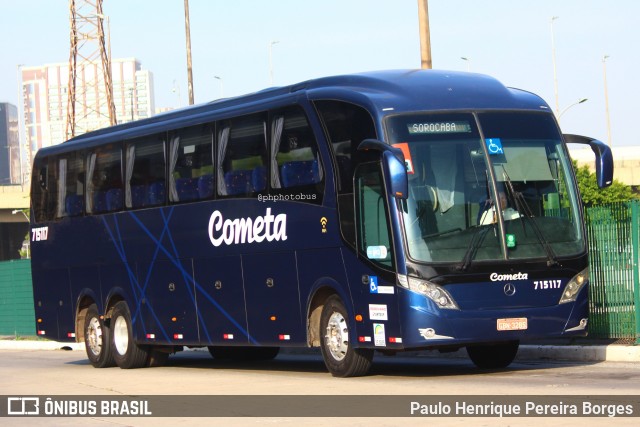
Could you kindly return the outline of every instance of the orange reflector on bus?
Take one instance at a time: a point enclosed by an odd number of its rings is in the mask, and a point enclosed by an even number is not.
[[[271,321],[275,321],[277,319],[276,316],[271,316],[270,319]]]
[[[177,317],[172,317],[171,320],[172,322],[176,322],[177,321]]]
[[[42,323],[43,320],[40,318],[38,318],[37,321],[37,323]]]
[[[355,316],[355,320],[358,322],[362,322],[363,320],[363,316],[359,314]]]

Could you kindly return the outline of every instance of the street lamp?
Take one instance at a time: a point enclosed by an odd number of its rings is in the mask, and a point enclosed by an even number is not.
[[[580,98],[579,100],[568,106],[564,109],[563,109],[561,113],[559,114],[558,119],[559,120],[562,115],[569,109],[574,106],[585,102],[589,100],[586,98]]]
[[[26,213],[25,214],[24,209],[16,209],[12,211],[12,215],[16,215],[18,213],[22,213],[25,218],[26,218],[28,224],[30,221],[30,220]],[[27,240],[27,248],[26,246],[27,252],[27,259],[30,259],[30,242],[28,238]]]
[[[464,60],[465,62],[466,60],[467,66],[467,71],[470,72],[471,70],[470,65],[471,59],[467,57],[461,57],[460,59]]]
[[[609,110],[608,91],[607,84],[606,65],[606,61],[609,57],[608,55],[604,55],[602,60],[603,66],[604,87],[605,93],[605,106],[607,126],[607,134],[608,140],[607,142],[610,147],[612,142],[611,139],[610,119]]]
[[[553,16],[550,21],[551,29],[552,54],[553,69],[554,83],[555,104],[556,104],[555,112],[558,117],[559,114],[559,107],[558,88],[558,84],[556,66],[555,40],[554,35],[554,27],[553,25],[555,20],[559,18],[558,16]]]
[[[279,41],[271,41],[268,46],[269,56],[269,68],[270,84],[273,85],[273,73],[272,54],[272,46],[279,43]]]
[[[223,98],[224,96],[223,79],[219,76],[214,76],[214,79],[218,80],[220,85],[220,98]]]

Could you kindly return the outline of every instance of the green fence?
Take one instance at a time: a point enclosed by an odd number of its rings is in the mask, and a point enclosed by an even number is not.
[[[30,260],[16,260],[10,261],[0,262],[0,336],[31,336],[36,335],[31,272],[31,264]]]
[[[590,251],[590,272],[591,273],[589,335],[594,338],[608,338],[621,339],[640,343],[640,279],[639,272],[640,220],[639,215],[640,201],[636,201],[586,208],[586,223],[588,232]]]

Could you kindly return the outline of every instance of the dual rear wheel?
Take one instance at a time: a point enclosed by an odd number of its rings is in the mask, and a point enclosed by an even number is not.
[[[103,318],[99,315],[96,304],[90,305],[86,311],[84,326],[84,334],[86,353],[91,364],[97,368],[104,368],[116,365],[124,369],[131,369],[149,366],[162,366],[166,361],[169,354],[149,347],[139,345],[134,341],[131,314],[125,301],[119,301],[113,308],[109,328],[105,324]]]

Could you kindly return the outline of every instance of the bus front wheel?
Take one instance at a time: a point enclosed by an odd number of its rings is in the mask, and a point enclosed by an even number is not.
[[[115,366],[115,363],[111,349],[110,330],[105,325],[98,312],[96,303],[89,306],[85,315],[84,330],[84,337],[86,353],[91,364],[96,368],[103,368]]]
[[[137,345],[134,340],[131,316],[126,302],[120,300],[114,307],[111,319],[112,352],[116,363],[120,368],[127,369],[141,368],[146,366],[149,355],[149,351],[146,347]]]
[[[334,295],[328,298],[322,310],[320,326],[321,327],[320,334],[323,337],[321,347],[324,363],[331,374],[336,377],[352,377],[365,375],[369,370],[372,363],[373,355],[373,349],[362,349],[354,348],[350,339],[350,332],[347,312],[344,305],[338,296]]]
[[[519,341],[511,341],[503,343],[467,346],[467,352],[471,360],[477,367],[485,369],[496,369],[505,368],[511,364],[515,358],[519,347]]]

